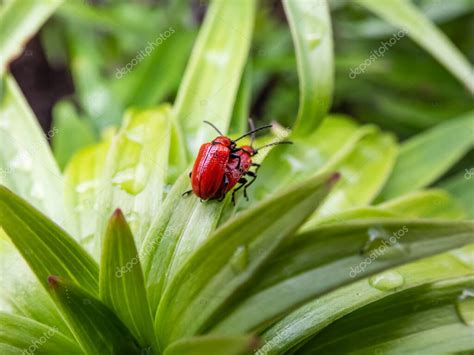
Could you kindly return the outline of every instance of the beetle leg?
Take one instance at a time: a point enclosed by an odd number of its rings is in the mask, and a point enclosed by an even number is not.
[[[191,179],[192,173],[192,172],[189,172],[189,176]]]
[[[248,180],[244,178],[240,178],[238,182],[238,183],[242,184],[235,188],[234,191],[232,193],[232,202],[235,207],[235,193],[240,189],[246,185],[244,184],[247,184]]]
[[[228,175],[224,175],[223,179],[222,194],[220,198],[218,200],[220,203],[225,197],[225,191],[229,183],[229,180],[227,176]]]
[[[260,168],[261,164],[255,163],[251,163],[253,164],[251,165],[256,167],[255,172],[255,173],[258,172],[259,168]]]
[[[191,190],[189,190],[185,192],[182,194],[182,197],[187,196],[193,191]]]
[[[244,187],[244,196],[248,202],[247,188],[256,180],[257,176],[257,174],[253,172],[249,171],[248,171],[246,175],[250,176],[252,179],[251,181],[247,183]]]

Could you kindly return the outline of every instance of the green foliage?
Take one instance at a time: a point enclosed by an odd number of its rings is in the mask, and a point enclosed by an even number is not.
[[[373,63],[365,78],[347,79],[347,69],[359,65],[376,44],[394,31],[385,21],[403,29],[465,85],[470,74],[466,59],[431,20],[445,23],[470,13],[466,3],[460,2],[445,11],[428,10],[420,1],[422,12],[405,1],[357,1],[384,19],[374,19],[350,3],[285,0],[282,11],[288,18],[288,24],[274,15],[279,11],[251,1],[211,0],[199,33],[187,2],[177,1],[150,8],[134,2],[114,1],[97,7],[80,1],[66,1],[40,34],[49,62],[68,64],[76,90],[75,96],[57,104],[54,110],[56,132],[44,136],[14,79],[5,70],[7,64],[61,3],[57,1],[34,2],[9,0],[0,10],[1,28],[12,33],[11,39],[0,36],[2,82],[0,96],[0,284],[0,353],[24,353],[33,343],[38,353],[99,354],[209,354],[377,352],[398,353],[473,352],[474,230],[472,200],[472,111],[454,79],[430,62],[420,66],[406,60],[417,51],[400,43],[400,50]],[[216,134],[201,122],[206,119],[235,136],[244,133],[250,112],[257,112],[257,121],[279,118],[294,131],[274,123],[271,134],[257,138],[257,145],[289,139],[294,143],[259,152],[254,161],[263,163],[258,178],[249,191],[250,203],[237,193],[237,206],[232,206],[229,195],[224,201],[200,201],[194,196],[181,196],[189,187],[190,164],[199,145]],[[425,97],[449,103],[437,111],[414,99],[427,77],[440,84]],[[122,72],[148,41],[154,41],[167,30],[171,34],[132,70]],[[357,119],[328,112],[335,91],[335,105],[342,99],[354,106]],[[346,76],[334,88],[334,74]],[[341,46],[341,56],[334,54],[333,43]],[[53,139],[54,157],[45,139]],[[200,4],[193,8],[195,14],[207,7]],[[412,95],[399,100],[400,91]],[[418,132],[406,141],[397,141]]]

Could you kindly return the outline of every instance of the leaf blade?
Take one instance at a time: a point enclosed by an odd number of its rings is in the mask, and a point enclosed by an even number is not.
[[[285,0],[283,4],[288,20],[296,52],[297,66],[300,83],[300,101],[298,113],[294,129],[295,134],[307,135],[314,131],[326,115],[331,105],[334,83],[334,62],[331,21],[327,2],[318,0],[306,1]]]
[[[100,299],[113,310],[144,348],[151,347],[154,351],[158,351],[153,329],[152,317],[147,297],[143,275],[140,263],[140,256],[137,251],[131,231],[121,211],[117,210],[110,219],[105,238],[102,253],[100,271]]]

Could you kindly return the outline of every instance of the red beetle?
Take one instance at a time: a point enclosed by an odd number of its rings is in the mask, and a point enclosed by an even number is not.
[[[190,176],[192,184],[192,190],[186,192],[182,195],[188,194],[192,191],[202,200],[217,199],[222,200],[227,192],[231,190],[237,183],[241,184],[233,193],[232,200],[234,203],[234,195],[237,190],[244,187],[244,194],[247,198],[246,189],[255,180],[256,176],[255,172],[248,171],[253,166],[259,167],[259,165],[252,162],[251,157],[259,152],[250,146],[244,146],[237,149],[236,142],[241,139],[260,130],[272,127],[271,125],[264,126],[257,129],[253,129],[234,141],[223,135],[211,122],[203,121],[212,126],[220,135],[210,143],[203,144],[200,149]],[[244,178],[246,174],[254,179],[249,182]],[[291,142],[277,142],[269,145],[271,145]]]

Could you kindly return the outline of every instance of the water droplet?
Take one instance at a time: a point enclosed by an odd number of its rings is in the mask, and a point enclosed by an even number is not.
[[[402,244],[401,244],[395,234],[390,235],[388,231],[379,226],[368,228],[368,238],[360,253],[365,257],[370,257],[376,259],[384,260],[389,259],[406,256],[409,252],[409,248]]]
[[[22,151],[17,154],[10,162],[11,169],[12,168],[26,171],[30,171],[32,167],[32,163],[33,163],[31,156],[27,151]]]
[[[245,270],[248,264],[248,250],[247,246],[239,246],[231,258],[230,261],[232,269],[236,272],[241,272]]]
[[[97,181],[95,180],[88,180],[90,181],[85,181],[79,184],[75,187],[76,192],[79,193],[84,193],[95,188]]]
[[[138,125],[128,129],[126,133],[127,138],[134,143],[143,144],[145,136],[145,125]]]
[[[469,245],[465,247],[457,250],[451,251],[451,255],[452,255],[462,264],[470,270],[474,270],[474,245]]]
[[[383,273],[372,276],[369,280],[369,284],[373,287],[383,291],[389,291],[394,289],[403,285],[404,281],[403,276],[399,272],[395,271],[388,271]]]
[[[223,66],[228,62],[229,58],[229,53],[226,51],[222,51],[208,50],[206,54],[206,59],[210,62],[214,63],[218,66]]]
[[[37,199],[44,199],[45,197],[45,192],[42,185],[38,182],[34,182],[31,192],[32,197],[36,198]]]
[[[310,33],[306,35],[306,40],[307,40],[310,47],[310,49],[314,49],[321,43],[322,37],[320,33]]]
[[[145,188],[146,182],[148,178],[147,169],[143,164],[138,164],[135,168],[131,168],[120,171],[115,174],[112,178],[112,184],[118,186],[130,194],[135,195],[139,193]]]
[[[0,118],[0,129],[2,129],[7,130],[9,127],[9,121],[6,115],[1,115]]]
[[[469,326],[474,326],[474,289],[464,289],[462,293],[458,298],[456,302],[456,309],[459,316],[463,323]]]

